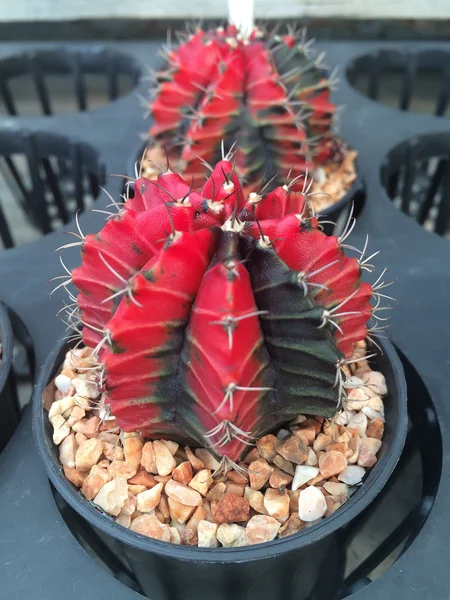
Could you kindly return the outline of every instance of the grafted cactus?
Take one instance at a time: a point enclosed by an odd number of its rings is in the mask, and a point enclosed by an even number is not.
[[[98,365],[103,407],[109,407],[123,431],[140,431],[149,438],[165,437],[193,442],[212,449],[218,455],[236,461],[255,438],[301,414],[333,416],[344,394],[343,369],[353,353],[356,343],[367,336],[366,323],[373,313],[371,299],[378,293],[360,278],[368,260],[362,255],[357,259],[345,255],[345,237],[325,236],[303,193],[293,192],[288,183],[265,195],[250,193],[246,198],[234,169],[230,155],[216,165],[200,192],[196,192],[178,175],[168,170],[153,181],[142,178],[135,180],[134,196],[109,217],[100,233],[81,237],[82,264],[68,277],[78,289],[77,306],[71,313],[73,326],[81,325],[84,344],[93,348]]]
[[[178,159],[180,168],[184,175],[200,180],[205,173],[205,168],[196,157],[213,164],[220,159],[221,140],[239,140],[239,148],[236,154],[236,172],[249,189],[257,189],[263,172],[284,179],[293,166],[297,175],[330,161],[342,162],[344,146],[334,133],[332,125],[336,107],[329,99],[334,77],[329,77],[322,63],[323,56],[312,52],[303,32],[298,34],[291,29],[284,35],[255,27],[248,37],[243,37],[233,25],[205,31],[200,29],[186,38],[176,50],[166,49],[166,68],[155,75],[157,85],[149,109],[154,121],[149,133],[155,145],[149,155],[154,157],[163,145],[173,161]]]

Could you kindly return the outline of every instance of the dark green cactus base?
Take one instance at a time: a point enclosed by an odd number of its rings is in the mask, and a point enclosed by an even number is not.
[[[280,259],[272,248],[258,248],[255,243],[248,266],[258,310],[266,310],[270,313],[260,317],[266,343],[271,359],[271,366],[274,372],[276,393],[273,399],[273,415],[280,411],[281,401],[284,421],[288,415],[308,414],[329,417],[334,415],[338,406],[340,389],[336,382],[337,362],[345,356],[339,351],[329,326],[319,328],[322,321],[323,308],[316,306],[311,291],[305,295],[301,286],[295,282],[295,275]]]

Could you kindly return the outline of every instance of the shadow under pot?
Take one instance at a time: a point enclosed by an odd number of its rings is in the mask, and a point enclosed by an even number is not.
[[[262,544],[235,548],[198,548],[167,543],[142,536],[122,527],[85,500],[77,488],[68,482],[61,470],[58,449],[52,442],[52,428],[42,401],[44,390],[56,375],[70,345],[61,342],[49,357],[36,387],[33,405],[34,433],[47,474],[57,491],[82,518],[107,541],[119,560],[126,562],[144,594],[155,600],[211,600],[228,600],[232,597],[238,600],[285,600],[290,597],[299,600],[330,600],[335,598],[343,579],[343,541],[347,526],[357,520],[380,493],[393,471],[402,452],[407,426],[406,384],[401,363],[392,345],[384,340],[380,340],[381,353],[377,354],[373,366],[385,375],[388,392],[385,403],[386,421],[382,447],[378,455],[378,461],[359,488],[339,510],[319,523],[306,528],[293,535]]]
[[[5,249],[29,242],[58,229],[69,222],[75,214],[90,208],[100,193],[99,186],[105,181],[105,169],[97,151],[88,144],[57,134],[5,128],[0,130],[0,186],[2,190],[0,198],[0,241]]]
[[[339,235],[344,229],[346,223],[351,213],[356,217],[361,213],[365,199],[365,187],[362,178],[358,175],[359,171],[359,161],[356,156],[355,163],[355,167],[357,176],[346,193],[338,200],[332,202],[324,208],[317,207],[313,206],[320,220],[323,221],[322,228],[327,235]],[[148,177],[154,179],[161,173],[166,166],[167,162],[167,157],[162,160],[160,170],[155,164],[148,161],[150,169],[146,172],[140,169],[141,164],[146,151],[147,144],[141,144],[131,157],[129,162],[127,174],[133,181],[127,183],[124,191],[124,195],[132,198],[134,194],[134,180],[141,172],[143,177]],[[189,176],[184,176],[181,171],[180,174],[185,180],[188,185],[191,185],[191,180]],[[268,193],[272,189],[278,185],[274,183],[266,189],[264,193]],[[170,163],[171,168],[176,172],[179,171]],[[195,189],[201,189],[204,181]],[[320,194],[321,204],[325,197]],[[265,177],[266,180],[271,178]],[[205,178],[208,172],[206,171]]]

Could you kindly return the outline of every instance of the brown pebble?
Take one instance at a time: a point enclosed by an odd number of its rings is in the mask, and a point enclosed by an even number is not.
[[[222,482],[219,482],[211,488],[206,496],[206,499],[211,502],[213,501],[217,502],[222,499],[222,498],[226,491],[226,484]]]
[[[130,484],[128,481],[128,489],[130,493],[136,496],[138,494],[148,489],[146,486],[142,485],[136,485]]]
[[[196,448],[194,452],[195,456],[200,459],[203,463],[205,468],[215,472],[220,466],[219,462],[216,459],[209,451],[203,448]]]
[[[91,467],[98,462],[103,450],[102,444],[101,440],[93,438],[92,439],[88,439],[79,446],[76,452],[75,461],[77,470],[82,471],[90,471]]]
[[[259,490],[266,484],[274,470],[264,459],[260,458],[250,463],[248,470],[249,475],[250,487],[253,489]]]
[[[156,475],[154,476],[155,480],[159,483],[160,482],[165,484],[169,481],[172,480],[172,476],[170,475],[164,476]]]
[[[289,509],[291,514],[292,513],[298,511],[298,506],[299,496],[301,491],[302,490],[298,489],[294,491],[290,490],[287,490],[290,501],[290,505]]]
[[[280,440],[278,440],[273,434],[268,434],[259,439],[256,444],[257,449],[260,456],[262,458],[269,462],[271,462],[275,456],[275,448],[280,444]]]
[[[177,482],[171,480],[166,483],[165,490],[166,495],[170,498],[177,501],[184,505],[189,506],[198,506],[202,505],[202,497],[199,492],[189,487],[183,485]]]
[[[118,460],[124,460],[124,455],[123,450],[120,446],[113,444],[109,442],[103,441],[103,453],[106,458],[111,461]]]
[[[350,458],[353,454],[353,452],[349,447],[348,443],[344,442],[336,442],[338,443],[330,444],[327,449],[327,452],[334,451],[341,452],[346,458]]]
[[[82,487],[83,481],[87,477],[88,473],[79,471],[77,469],[64,466],[63,468],[64,472],[66,478],[77,487]]]
[[[130,529],[135,532],[161,541],[170,542],[170,531],[168,526],[161,523],[155,515],[144,514],[132,520]]]
[[[243,460],[244,464],[248,465],[252,462],[259,459],[260,457],[259,453],[257,449],[258,448],[252,448],[245,456]]]
[[[125,461],[136,468],[136,470],[139,468],[141,461],[143,446],[144,444],[142,438],[136,434],[129,437],[126,434],[123,443],[123,450],[124,448]]]
[[[162,514],[165,520],[170,520],[170,515],[167,497],[163,494],[160,499],[160,501],[158,505],[158,508]]]
[[[88,439],[83,433],[78,432],[78,433],[75,434],[75,439],[78,446]]]
[[[170,518],[178,523],[183,524],[189,519],[195,510],[195,506],[188,506],[184,505],[169,497],[168,499],[168,503]]]
[[[383,436],[384,432],[384,423],[382,418],[378,418],[369,422],[366,432],[367,437],[376,439],[381,440]]]
[[[128,480],[132,478],[136,475],[137,469],[134,465],[129,464],[124,461],[115,460],[110,464],[108,468],[108,472],[114,477],[124,477]]]
[[[261,491],[254,490],[247,486],[244,491],[244,497],[249,503],[251,508],[258,513],[263,514],[268,514],[264,506],[264,495]]]
[[[309,486],[313,486],[323,481],[324,480],[324,476],[319,472],[317,476],[308,481],[307,484]]]
[[[156,464],[156,460],[152,442],[146,442],[143,447],[142,451],[141,460],[141,464],[144,469],[149,473],[153,474],[157,474],[158,472]]]
[[[213,521],[218,524],[227,523],[235,523],[245,521],[249,518],[250,505],[246,499],[231,493],[226,493],[220,501],[216,504],[212,510]]]
[[[85,424],[85,426],[83,431],[84,435],[89,438],[93,438],[97,436],[99,432],[100,420],[97,416],[92,416],[94,417],[89,418]]]
[[[290,484],[293,480],[293,476],[286,473],[277,468],[272,474],[269,480],[269,485],[273,488],[279,488],[282,486],[286,486]]]
[[[198,506],[187,524],[181,535],[182,540],[184,544],[193,546],[197,545],[198,541],[198,525],[200,521],[205,520],[206,516],[206,512],[203,506]]]
[[[325,499],[327,506],[327,510],[325,514],[325,518],[329,516],[335,512],[348,500],[348,496],[344,495],[338,496],[326,496]]]
[[[340,452],[335,451],[331,451],[320,456],[319,460],[319,464],[320,474],[326,479],[334,475],[338,475],[347,468],[347,458]]]
[[[308,456],[308,451],[307,447],[299,437],[292,435],[285,439],[281,444],[276,447],[276,453],[280,455],[287,460],[295,464],[301,464],[305,461]]]
[[[313,443],[313,447],[314,451],[326,450],[328,446],[332,443],[332,438],[329,436],[322,433],[319,433],[316,439],[315,439]]]
[[[278,534],[280,538],[283,538],[296,533],[301,530],[305,527],[305,523],[300,518],[297,512],[292,512],[289,518],[286,522],[280,529]]]
[[[157,485],[158,482],[155,477],[148,473],[144,470],[142,470],[128,480],[128,484],[145,486],[147,488],[151,488]]]
[[[94,465],[91,469],[88,476],[84,480],[82,486],[82,492],[86,499],[89,501],[93,500],[97,495],[102,487],[112,479],[112,475],[105,470],[101,468],[96,465]]]
[[[248,481],[248,476],[244,476],[244,475],[235,471],[231,471],[227,473],[227,475],[228,479],[236,483],[245,485]]]
[[[282,523],[283,523],[288,519],[289,515],[290,498],[286,490],[282,492],[279,490],[268,488],[265,493],[264,498],[264,506],[268,514]]]
[[[232,493],[238,496],[244,497],[245,483],[241,484],[236,483],[229,480],[226,484],[226,493]]]
[[[293,464],[281,456],[277,454],[273,460],[273,463],[280,469],[285,472],[293,476],[295,473],[295,468]]]
[[[159,440],[155,440],[153,443],[153,447],[155,455],[157,471],[159,476],[166,476],[172,473],[172,471],[177,467],[176,462],[172,454],[167,446],[163,442]]]
[[[204,465],[203,461],[198,458],[192,451],[189,447],[185,447],[185,451],[187,458],[191,464],[194,471],[200,470],[204,468],[205,465]]]
[[[280,523],[272,517],[263,515],[256,515],[250,519],[246,527],[246,533],[247,543],[251,545],[267,542],[275,539],[280,528]]]
[[[189,461],[184,461],[179,464],[172,472],[172,478],[176,481],[184,485],[188,485],[191,480],[192,480],[193,476],[192,466]]]
[[[203,469],[198,471],[189,483],[188,486],[199,492],[202,496],[206,496],[207,493],[213,482],[213,478],[211,476],[211,471],[208,469]]]

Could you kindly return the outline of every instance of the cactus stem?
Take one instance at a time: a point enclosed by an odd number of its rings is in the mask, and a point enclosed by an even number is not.
[[[98,254],[100,258],[105,265],[110,271],[110,272],[118,278],[122,283],[127,284],[127,280],[120,275],[113,267],[111,267],[104,257],[100,251],[98,251]]]

